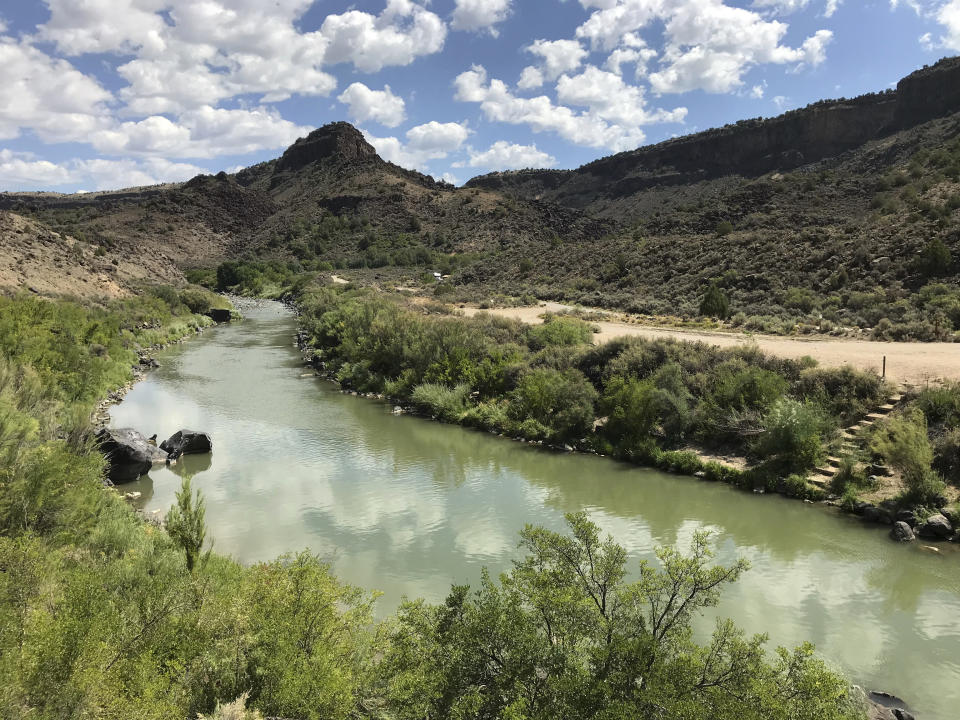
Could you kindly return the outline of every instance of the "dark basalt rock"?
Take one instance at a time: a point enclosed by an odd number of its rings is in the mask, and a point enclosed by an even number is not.
[[[182,429],[160,444],[160,449],[166,452],[169,459],[175,459],[185,454],[198,454],[212,452],[212,443],[208,434],[202,432]]]
[[[374,147],[368,143],[357,129],[345,122],[334,122],[326,125],[312,132],[305,138],[300,138],[284,152],[283,156],[277,161],[276,172],[294,172],[312,163],[324,161],[330,159],[351,162],[362,161],[377,157]]]
[[[915,540],[915,535],[910,525],[903,521],[898,521],[893,526],[890,532],[891,538],[899,542],[909,542]]]
[[[131,428],[104,428],[97,434],[96,439],[99,446],[109,463],[108,477],[114,483],[122,483],[131,482],[148,473],[154,464],[163,462],[168,455],[149,442],[142,434]]]
[[[205,314],[217,323],[227,323],[231,321],[231,311],[223,309],[211,309]]]
[[[947,540],[953,535],[953,529],[951,524],[946,517],[939,513],[930,516],[917,530],[917,534],[921,537],[932,539]]]

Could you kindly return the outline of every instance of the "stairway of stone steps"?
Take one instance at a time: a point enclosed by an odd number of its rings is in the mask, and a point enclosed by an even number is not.
[[[863,431],[872,426],[878,421],[887,417],[903,399],[903,392],[896,392],[888,397],[885,403],[866,415],[858,422],[846,428],[840,433],[841,441],[841,451],[840,456],[829,456],[823,465],[815,469],[808,481],[812,484],[821,488],[827,487],[839,470],[843,456],[852,455],[862,449],[865,439]]]

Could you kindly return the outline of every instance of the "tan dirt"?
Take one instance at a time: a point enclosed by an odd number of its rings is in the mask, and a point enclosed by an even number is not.
[[[809,355],[824,367],[837,367],[849,365],[862,370],[881,371],[883,357],[886,356],[886,378],[895,383],[921,385],[942,380],[960,380],[960,343],[921,343],[881,342],[824,337],[804,338],[712,331],[700,331],[666,328],[613,321],[591,320],[591,324],[600,329],[594,336],[594,342],[598,344],[618,337],[635,336],[651,339],[673,338],[686,341],[701,342],[720,347],[755,345],[765,352],[781,357],[796,359]],[[472,316],[482,311],[534,324],[543,323],[543,313],[570,311],[572,307],[556,303],[544,303],[539,306],[482,310],[470,307],[461,308],[465,315]]]

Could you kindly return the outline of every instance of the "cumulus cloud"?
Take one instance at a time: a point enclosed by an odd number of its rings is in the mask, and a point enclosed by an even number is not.
[[[107,105],[112,99],[112,95],[95,80],[78,71],[68,61],[51,57],[31,45],[4,36],[0,41],[0,65],[3,69],[3,101],[0,105],[0,140],[18,137],[22,128],[30,128],[43,140],[48,142],[79,141],[85,139],[90,133],[107,126],[109,113]]]
[[[563,73],[575,70],[581,65],[588,53],[577,40],[561,40],[549,41],[540,39],[536,41],[525,49],[529,52],[542,58],[542,74],[548,80],[553,80]]]
[[[206,106],[181,114],[176,123],[163,116],[152,116],[139,121],[125,122],[91,135],[90,142],[101,152],[114,155],[156,155],[181,158],[202,158],[222,155],[243,154],[266,148],[282,148],[309,132],[310,128],[299,126],[282,118],[277,112],[266,108],[244,109],[227,109]]]
[[[943,46],[951,50],[960,51],[960,0],[951,0],[937,11],[937,21],[944,26],[946,32],[941,41]]]
[[[527,66],[523,70],[517,84],[518,88],[523,89],[531,89],[543,86],[545,80],[543,74],[538,68],[531,66]]]
[[[45,160],[37,160],[31,153],[16,153],[6,149],[0,149],[0,190],[15,190],[52,187],[62,185],[70,181],[71,176],[66,168]]]
[[[319,33],[327,42],[325,61],[331,64],[349,62],[363,72],[377,72],[386,66],[407,66],[418,57],[439,52],[445,43],[446,25],[437,15],[409,0],[387,0],[387,7],[378,17],[355,9],[339,15],[326,16]]]
[[[119,93],[129,114],[174,113],[244,94],[259,94],[264,102],[278,102],[294,95],[327,96],[336,88],[336,79],[323,67],[348,62],[361,71],[376,72],[387,66],[407,65],[422,56],[438,52],[443,46],[447,27],[438,16],[413,0],[387,0],[383,11],[378,15],[356,10],[328,15],[317,32],[300,32],[296,22],[314,3],[310,0],[274,0],[269,3],[244,0],[88,0],[81,4],[69,0],[49,0],[51,17],[39,30],[39,37],[54,43],[63,54],[100,53],[131,54],[135,57],[118,68],[119,74],[130,84]]]
[[[457,0],[450,26],[455,30],[477,31],[486,30],[494,36],[498,35],[495,25],[506,20],[510,13],[512,0]]]
[[[494,170],[504,170],[528,168],[542,168],[551,167],[556,164],[556,159],[547,153],[537,149],[536,145],[528,145],[512,144],[505,141],[497,141],[488,149],[484,151],[470,151],[468,164],[472,167],[479,167]]]
[[[442,123],[432,121],[412,128],[406,132],[406,143],[395,136],[377,137],[363,130],[365,137],[383,159],[401,166],[425,171],[430,161],[444,158],[459,150],[469,135],[469,130],[465,125],[458,123]]]
[[[718,93],[729,92],[742,85],[744,74],[753,66],[766,63],[804,65],[816,65],[824,60],[826,47],[832,38],[830,30],[819,30],[796,48],[780,44],[787,30],[787,24],[766,18],[758,12],[727,5],[721,0],[580,0],[583,7],[595,9],[588,19],[577,28],[576,36],[589,43],[594,50],[614,51],[630,48],[640,30],[647,29],[656,21],[664,23],[664,49],[661,55],[661,69],[649,75],[651,85],[657,93],[679,93],[698,89]],[[802,0],[757,0],[763,7],[798,8],[806,3]],[[608,69],[616,72],[618,58],[631,56],[626,54],[614,56]],[[836,2],[830,2],[827,8],[828,13],[836,9]]]
[[[160,158],[111,160],[103,159],[73,159],[60,164],[38,159],[28,153],[17,153],[0,148],[0,190],[28,190],[53,188],[66,185],[76,185],[99,190],[182,181],[208,171],[193,164],[171,162]]]
[[[557,85],[559,101],[587,107],[580,113],[565,105],[558,105],[545,95],[529,98],[516,97],[501,80],[488,78],[483,66],[474,66],[471,70],[461,73],[455,80],[456,100],[478,103],[489,121],[529,126],[535,132],[551,131],[565,139],[579,145],[620,150],[635,148],[645,140],[645,134],[640,126],[655,122],[681,121],[686,113],[685,107],[672,111],[646,111],[643,102],[642,91],[638,88],[628,87],[619,76],[590,66],[580,75],[561,77]],[[626,94],[621,98],[607,96],[610,92]],[[589,87],[592,82],[600,83],[601,87],[596,89]]]
[[[373,120],[387,127],[395,127],[404,121],[406,116],[404,99],[393,94],[389,85],[385,85],[383,90],[372,90],[362,83],[354,82],[342,94],[338,96],[338,100],[348,106],[351,119],[357,122],[364,122]]]

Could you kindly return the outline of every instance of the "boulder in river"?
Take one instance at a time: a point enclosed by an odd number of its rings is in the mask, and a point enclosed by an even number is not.
[[[104,428],[97,434],[96,439],[109,464],[108,476],[113,483],[131,482],[148,473],[154,463],[161,463],[168,457],[155,446],[150,444],[142,434],[131,428]]]
[[[895,523],[890,532],[891,538],[899,542],[909,542],[915,540],[915,535],[912,529],[908,523],[901,520]]]
[[[169,458],[174,459],[186,454],[199,454],[212,452],[212,444],[209,434],[197,431],[181,429],[160,444],[160,449],[166,452]]]
[[[231,311],[226,309],[211,309],[205,314],[217,323],[227,323],[231,321]]]
[[[919,526],[917,533],[920,537],[935,539],[949,539],[953,534],[953,529],[951,524],[947,518],[940,513],[936,513],[928,517],[924,523]]]

